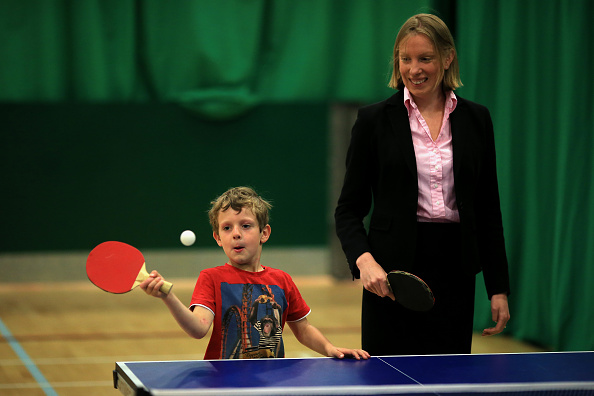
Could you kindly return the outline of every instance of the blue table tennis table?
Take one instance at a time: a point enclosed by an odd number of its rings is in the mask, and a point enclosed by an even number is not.
[[[408,356],[381,356],[359,361],[351,359],[315,358],[300,358],[237,360],[165,361],[147,362],[117,362],[114,372],[114,386],[126,395],[284,395],[299,395],[422,394],[471,395],[481,394],[498,395],[522,394],[531,395],[594,395],[594,352],[545,352],[539,353]]]

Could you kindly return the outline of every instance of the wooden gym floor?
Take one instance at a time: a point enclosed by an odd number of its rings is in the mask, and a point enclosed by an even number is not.
[[[116,361],[157,360],[179,360],[202,359],[208,339],[195,340],[186,335],[177,325],[162,302],[137,290],[120,296],[103,292],[87,282],[62,283],[10,284],[0,282],[0,328],[2,335],[0,339],[0,394],[7,396],[16,395],[118,395],[120,391],[113,389],[112,372]],[[308,319],[336,345],[347,347],[360,347],[360,283],[350,281],[336,282],[324,277],[295,277],[295,281],[312,310]],[[542,351],[535,347],[521,343],[502,335],[486,338],[476,335],[473,346],[473,353],[523,352]],[[316,354],[298,343],[286,326],[285,345],[287,357],[317,356]],[[174,291],[184,303],[189,303],[195,280],[174,279]],[[47,380],[45,391],[39,384]]]

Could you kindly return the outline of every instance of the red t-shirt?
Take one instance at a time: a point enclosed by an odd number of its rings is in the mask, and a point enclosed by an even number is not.
[[[287,321],[297,321],[306,317],[311,311],[290,276],[282,270],[265,267],[261,272],[248,272],[227,264],[207,269],[200,272],[191,301],[190,310],[199,305],[214,313],[213,331],[203,359],[228,359],[252,357],[284,357],[284,347],[282,339],[282,332]]]

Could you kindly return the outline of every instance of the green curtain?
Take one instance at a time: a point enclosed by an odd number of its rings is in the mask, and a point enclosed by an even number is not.
[[[390,0],[362,1],[358,0],[178,0],[174,2],[158,0],[4,0],[0,4],[0,30],[5,38],[0,43],[0,51],[3,61],[0,65],[0,101],[141,101],[152,100],[179,101],[201,111],[222,117],[262,101],[314,100],[371,101],[391,94],[386,85],[389,77],[391,48],[399,26],[413,13],[430,10],[431,0],[394,1]]]
[[[588,0],[572,1],[509,0],[505,1],[459,1],[457,8],[457,42],[464,86],[459,93],[490,107],[495,126],[502,207],[512,282],[510,333],[519,338],[533,341],[556,350],[594,349],[594,179],[594,77],[594,30],[592,26],[594,3]],[[477,329],[491,325],[489,306],[483,303],[484,291],[477,293]]]

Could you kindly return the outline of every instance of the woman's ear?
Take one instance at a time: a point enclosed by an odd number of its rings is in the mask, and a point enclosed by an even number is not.
[[[449,54],[445,59],[444,64],[444,70],[448,70],[450,66],[454,59],[455,54],[455,50],[452,49]]]

